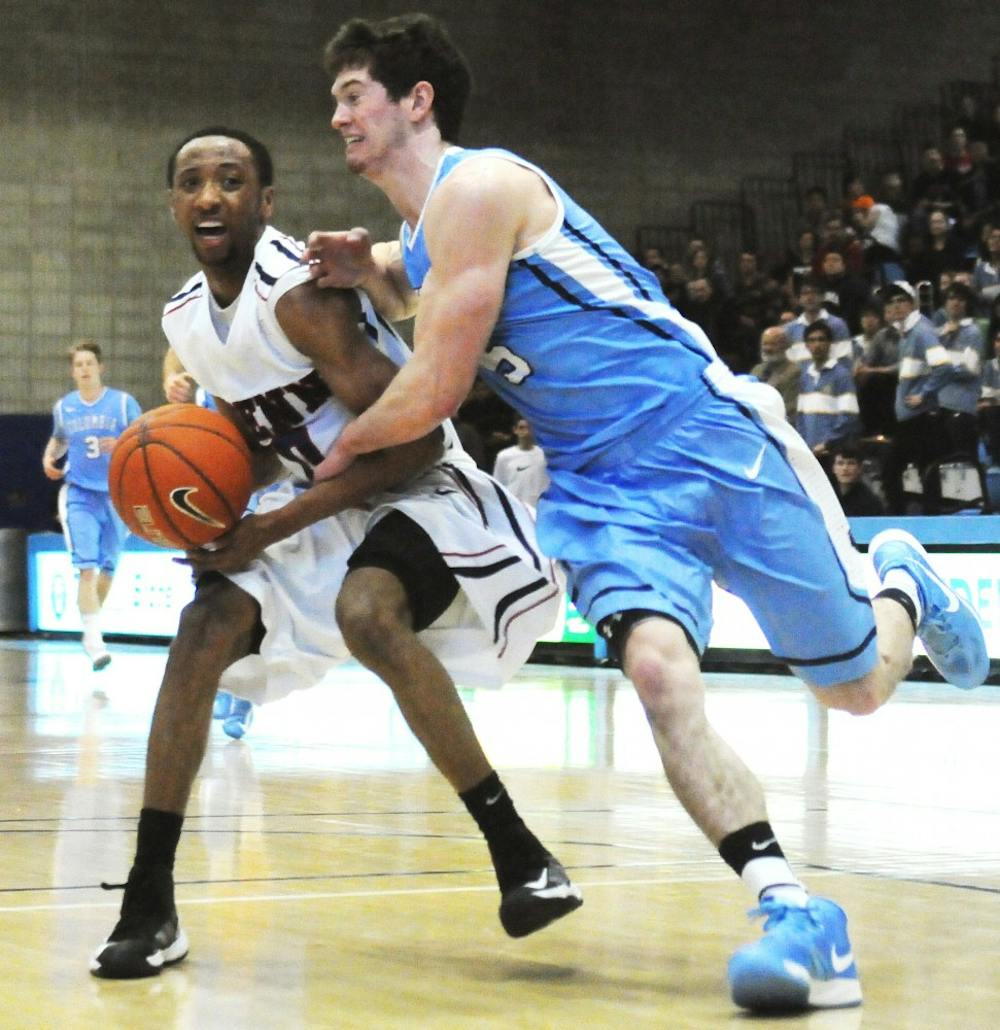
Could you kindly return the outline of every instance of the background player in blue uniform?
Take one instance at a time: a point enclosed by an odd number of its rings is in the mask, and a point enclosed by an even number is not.
[[[110,501],[107,479],[110,456],[118,436],[141,412],[137,401],[127,393],[103,386],[100,345],[92,341],[80,341],[70,350],[71,374],[77,389],[60,399],[53,408],[53,432],[41,459],[46,476],[54,481],[65,477],[66,485],[60,496],[60,515],[73,564],[79,573],[78,604],[83,626],[83,646],[96,671],[105,668],[112,660],[103,642],[99,623],[100,611],[111,588],[114,570],[128,531]],[[66,454],[67,458],[64,468],[56,463]]]
[[[851,545],[847,522],[818,463],[785,419],[780,397],[770,386],[733,377],[698,327],[680,317],[664,297],[657,281],[540,169],[506,150],[472,151],[454,147],[471,81],[465,61],[435,20],[418,14],[377,23],[351,20],[326,49],[335,105],[332,127],[344,140],[347,166],[382,189],[404,221],[400,242],[372,246],[364,230],[311,236],[307,257],[321,286],[363,285],[393,318],[416,312],[414,356],[375,403],[343,432],[316,474],[335,476],[359,455],[420,436],[457,409],[478,373],[531,423],[547,458],[552,484],[539,503],[539,541],[569,569],[574,601],[613,643],[644,705],[669,783],[691,816],[749,888],[765,919],[764,938],[739,950],[729,962],[730,988],[736,1003],[754,1010],[788,1011],[859,1004],[861,989],[842,910],[827,899],[811,898],[790,868],[770,826],[759,782],[707,723],[699,658],[709,636],[713,577],[746,600],[771,644],[824,704],[862,715],[881,706],[910,667],[916,630],[939,670],[957,686],[974,687],[988,675],[988,657],[977,615],[934,573],[916,540],[895,530],[876,538],[870,550],[883,586],[874,601],[866,591],[864,563]]]

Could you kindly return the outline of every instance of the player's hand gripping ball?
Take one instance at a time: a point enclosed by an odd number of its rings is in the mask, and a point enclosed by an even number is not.
[[[168,404],[146,412],[127,427],[112,452],[109,471],[109,490],[114,507],[132,532],[158,546],[188,550],[203,545],[231,529],[240,520],[254,487],[250,450],[237,428],[223,414],[191,404]]]

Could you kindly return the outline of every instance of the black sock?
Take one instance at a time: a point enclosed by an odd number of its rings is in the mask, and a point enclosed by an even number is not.
[[[718,849],[722,859],[740,876],[745,866],[753,859],[764,857],[784,858],[783,851],[778,843],[774,832],[769,822],[764,821],[751,824],[726,836],[720,843]]]
[[[902,590],[892,587],[882,589],[875,595],[875,599],[884,597],[894,600],[903,607],[909,617],[915,634],[917,630],[917,618],[915,605],[910,597]]]
[[[172,871],[184,816],[177,814],[144,807],[140,814],[135,866],[166,866]]]
[[[459,795],[485,837],[496,872],[499,885],[502,892],[523,882],[537,872],[549,853],[522,821],[495,770],[478,784]]]

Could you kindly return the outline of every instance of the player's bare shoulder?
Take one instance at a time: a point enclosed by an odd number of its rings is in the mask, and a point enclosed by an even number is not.
[[[542,176],[532,168],[503,157],[484,154],[460,163],[434,193],[425,215],[428,237],[444,222],[453,226],[481,221],[510,227],[514,234],[514,250],[523,249],[546,231],[557,213],[558,206]]]
[[[328,355],[332,348],[354,346],[358,338],[358,324],[362,317],[361,303],[355,289],[321,288],[311,280],[299,284],[286,292],[275,304],[275,316],[282,330],[295,347],[308,357],[315,356],[318,351]]]

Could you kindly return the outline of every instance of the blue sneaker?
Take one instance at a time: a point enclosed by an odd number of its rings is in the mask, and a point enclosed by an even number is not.
[[[253,720],[253,706],[250,701],[240,698],[233,697],[230,712],[223,722],[223,730],[230,737],[237,740],[242,738],[249,729]]]
[[[212,716],[213,720],[224,720],[229,716],[232,708],[234,699],[233,695],[226,691],[222,690],[218,690],[214,701]]]
[[[802,1011],[812,1008],[837,1008],[860,1005],[862,998],[860,983],[847,931],[847,921],[843,910],[831,900],[811,897],[806,907],[794,907],[765,897],[759,908],[750,913],[751,917],[766,916],[762,939],[740,949],[730,959],[728,973],[732,998],[737,1005],[755,1012],[786,1013]]]
[[[990,672],[990,662],[981,622],[974,608],[947,585],[931,566],[925,550],[915,538],[903,530],[889,529],[876,534],[869,546],[869,554],[881,581],[890,570],[899,569],[910,575],[916,584],[924,612],[916,631],[931,662],[946,681],[962,689],[971,689],[982,684]]]

